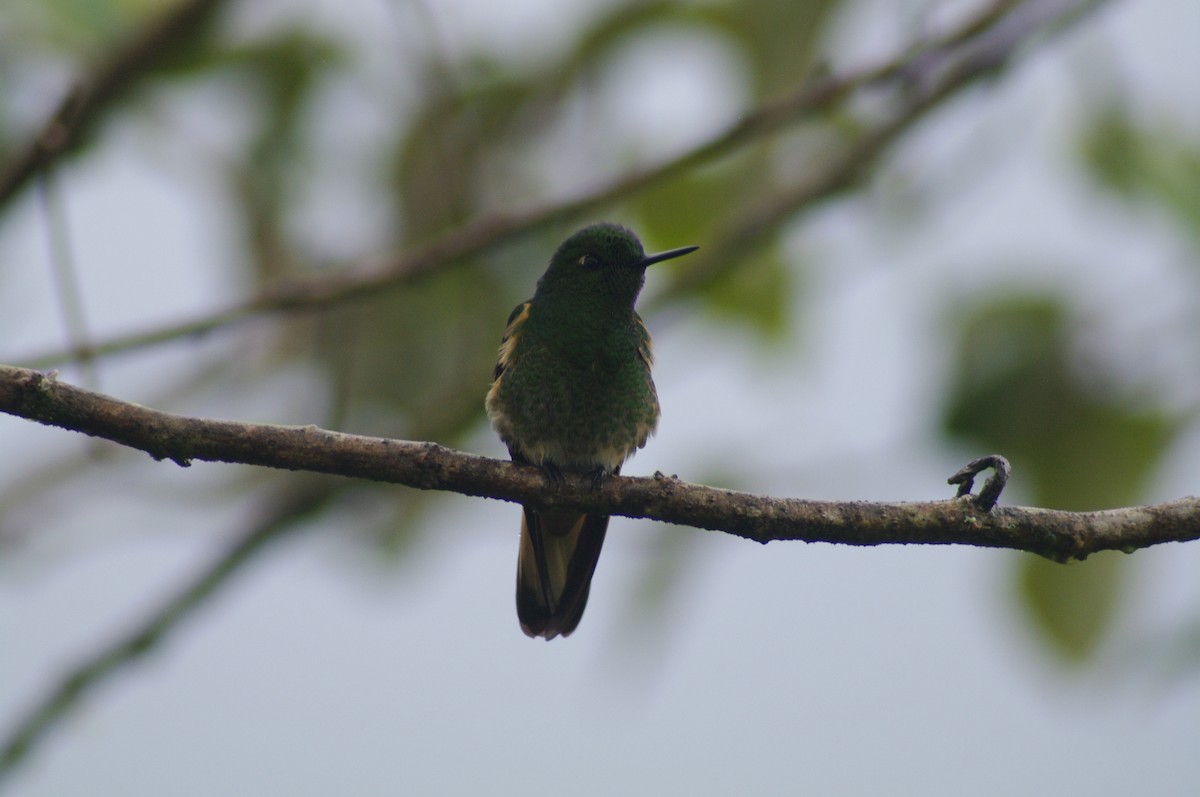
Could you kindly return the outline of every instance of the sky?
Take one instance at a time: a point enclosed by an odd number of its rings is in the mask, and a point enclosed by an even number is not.
[[[426,521],[437,535],[401,562],[384,562],[337,537],[364,508],[343,505],[257,561],[165,644],[87,699],[7,785],[12,795],[415,794],[946,794],[1200,794],[1200,678],[1165,670],[1154,646],[1200,606],[1200,547],[1179,545],[1138,552],[1139,602],[1122,613],[1097,665],[1076,669],[1058,665],[1017,612],[1011,594],[1012,552],[916,546],[869,549],[782,543],[760,546],[723,535],[614,518],[583,623],[569,640],[528,641],[517,627],[512,597],[519,509],[507,503],[450,497]],[[977,453],[928,442],[951,353],[937,334],[931,293],[948,285],[966,297],[1032,279],[1069,289],[1086,312],[1103,319],[1122,301],[1180,315],[1197,309],[1184,253],[1152,223],[1119,215],[1070,165],[1082,72],[1106,48],[1147,113],[1200,133],[1200,104],[1179,107],[1200,72],[1200,4],[1162,1],[1117,3],[1065,44],[1034,54],[1021,68],[946,109],[905,142],[887,168],[960,198],[907,230],[881,224],[888,172],[864,202],[838,203],[813,214],[793,233],[794,252],[813,264],[811,278],[795,296],[804,317],[777,352],[764,354],[747,334],[684,318],[652,319],[663,420],[659,433],[625,472],[723,476],[722,460],[753,445],[741,478],[763,493],[834,499],[917,500],[950,496],[944,478]],[[7,723],[67,665],[113,637],[215,553],[214,530],[233,528],[247,506],[188,503],[188,492],[221,479],[221,466],[199,463],[184,471],[147,459],[93,495],[86,512],[65,512],[43,530],[34,518],[8,519],[33,537],[0,567],[0,722]],[[147,166],[137,132],[117,126],[101,153],[71,169],[65,199],[81,264],[87,307],[96,329],[127,329],[194,313],[239,295],[233,275],[214,268],[224,244],[207,236],[218,204]],[[45,268],[0,266],[6,352],[41,351],[63,335]],[[702,535],[665,627],[640,622],[630,596],[675,535]],[[88,451],[63,433],[0,417],[0,450],[28,455],[0,458],[0,485],[64,451]],[[46,263],[44,219],[30,200],[0,225],[0,263]],[[179,352],[153,352],[115,361],[103,371],[104,390],[138,401]],[[264,383],[258,404],[228,407],[228,417],[305,422],[292,395],[303,378],[285,375]],[[851,36],[876,17],[841,20],[835,67],[872,59],[898,40],[886,24],[872,37]],[[1200,453],[1194,434],[1156,481],[1157,500],[1193,493]],[[441,24],[464,35],[506,35],[455,5]],[[482,427],[468,450],[501,457],[501,443]],[[1121,320],[1108,333],[1120,358]],[[1019,472],[1007,500],[1021,501]]]

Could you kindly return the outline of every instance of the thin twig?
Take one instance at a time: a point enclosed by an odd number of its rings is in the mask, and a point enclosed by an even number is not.
[[[903,76],[904,101],[887,119],[866,128],[793,187],[740,213],[716,239],[716,244],[705,245],[700,264],[693,263],[674,285],[673,291],[692,289],[765,242],[798,213],[854,187],[900,137],[940,105],[958,95],[965,87],[989,76],[1004,67],[1025,41],[1036,33],[1053,34],[1109,0],[1059,3],[1057,8],[1035,8],[1038,3],[1003,0],[988,8],[976,19],[938,43],[919,49],[895,71],[881,71],[880,76]],[[1011,21],[1019,14],[1018,24]]]
[[[114,106],[116,100],[149,74],[158,63],[178,51],[180,45],[201,33],[205,24],[227,0],[186,0],[147,25],[110,54],[106,60],[90,69],[74,89],[65,96],[51,115],[25,144],[16,148],[13,156],[0,165],[0,210],[13,199],[42,168],[80,145],[95,126]]]
[[[77,351],[85,351],[91,348],[91,338],[84,308],[83,295],[79,282],[79,274],[72,247],[65,207],[56,177],[56,171],[52,165],[44,170],[38,182],[38,192],[46,224],[48,246],[54,283],[70,346]],[[80,363],[84,385],[95,390],[100,388],[93,357],[80,357]]]
[[[120,669],[152,651],[159,645],[236,573],[271,543],[300,527],[295,521],[320,509],[335,492],[326,487],[315,487],[308,483],[303,490],[294,485],[289,495],[280,500],[267,517],[236,538],[231,545],[133,629],[67,670],[42,698],[37,701],[0,741],[0,785],[13,769],[27,758],[56,722],[79,703],[85,695]]]

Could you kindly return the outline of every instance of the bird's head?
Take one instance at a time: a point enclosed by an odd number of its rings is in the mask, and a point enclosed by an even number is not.
[[[553,255],[549,267],[538,282],[537,297],[555,296],[559,298],[590,297],[599,305],[632,308],[644,282],[645,269],[650,265],[695,251],[698,247],[690,246],[646,256],[639,238],[624,226],[608,223],[597,223],[577,231],[564,241]]]

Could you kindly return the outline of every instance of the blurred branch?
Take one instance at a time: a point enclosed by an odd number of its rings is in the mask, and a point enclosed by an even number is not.
[[[65,207],[53,166],[46,166],[38,182],[38,191],[47,230],[48,245],[56,292],[67,334],[73,348],[83,350],[90,346],[90,337],[76,260],[71,246]],[[91,358],[80,358],[84,384],[93,389],[99,389],[99,379]]]
[[[871,82],[894,77],[901,79],[904,102],[889,118],[858,134],[843,150],[833,155],[822,170],[818,170],[787,191],[747,211],[719,238],[716,246],[706,246],[705,261],[721,263],[732,261],[734,253],[745,253],[772,234],[804,208],[849,189],[868,174],[877,160],[909,129],[944,102],[958,95],[963,88],[1006,67],[1009,61],[1032,36],[1055,34],[1107,0],[1027,2],[1001,0],[984,9],[982,13],[946,38],[922,47],[903,62],[893,62],[895,69],[884,67]],[[706,278],[704,269],[690,271],[682,280]]]
[[[753,108],[738,121],[690,151],[619,178],[577,198],[519,212],[485,216],[412,251],[332,276],[286,281],[269,288],[260,295],[170,326],[114,337],[88,347],[11,359],[35,367],[51,367],[74,359],[104,356],[210,332],[242,320],[265,314],[332,306],[404,284],[533,232],[579,218],[658,183],[677,177],[815,114],[830,110],[862,90],[892,86],[899,90],[901,101],[891,117],[858,135],[845,151],[795,190],[749,218],[731,235],[756,238],[799,210],[848,186],[913,123],[967,86],[997,70],[1031,40],[1075,22],[1104,0],[998,0],[951,32],[883,62],[840,77],[819,77],[795,92]]]
[[[767,497],[686,483],[674,477],[611,477],[595,490],[587,478],[569,478],[560,489],[538,469],[458,452],[435,444],[350,435],[320,429],[199,419],[164,413],[58,382],[52,374],[0,365],[0,411],[106,439],[188,466],[194,460],[243,463],[291,470],[323,473],[550,507],[564,507],[655,520],[729,533],[759,542],[791,540],[859,545],[902,544],[956,544],[1024,550],[1058,561],[1081,559],[1101,550],[1131,551],[1157,544],[1200,539],[1200,499],[1190,498],[1166,504],[1083,513],[1012,507],[983,510],[971,498],[909,503],[831,502]]]
[[[298,521],[323,507],[338,491],[306,484],[301,487],[294,484],[290,493],[278,500],[267,516],[241,535],[224,551],[136,627],[70,669],[58,681],[13,727],[0,741],[0,781],[25,759],[52,727],[92,689],[116,673],[119,669],[152,651],[185,619],[189,617],[270,543],[299,528]]]
[[[88,72],[91,78],[81,78],[77,86],[67,94],[50,117],[32,137],[0,165],[0,210],[19,193],[33,176],[60,156],[78,147],[89,130],[113,107],[116,100],[163,61],[177,53],[183,43],[190,41],[226,0],[186,0],[150,23]]]

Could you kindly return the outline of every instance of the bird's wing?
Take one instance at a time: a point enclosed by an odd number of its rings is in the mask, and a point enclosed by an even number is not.
[[[636,313],[634,317],[638,336],[637,354],[649,370],[653,364],[653,348],[652,339],[648,330],[644,322]]]
[[[509,316],[506,328],[502,336],[498,359],[494,369],[493,383],[498,382],[510,365],[513,353],[520,335],[521,327],[529,317],[531,302],[524,302],[516,307]]]

